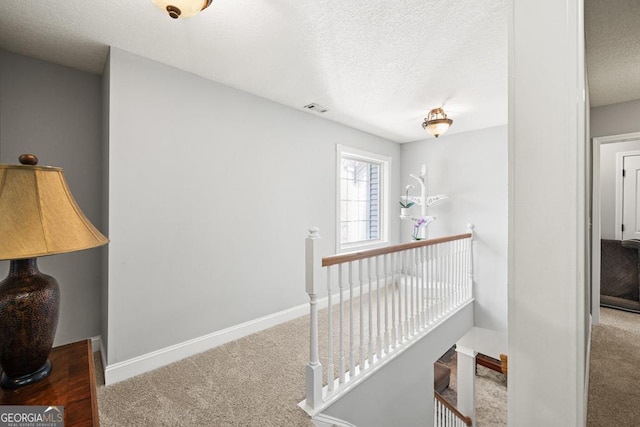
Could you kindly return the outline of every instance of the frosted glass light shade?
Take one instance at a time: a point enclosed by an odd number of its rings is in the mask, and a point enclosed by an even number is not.
[[[61,168],[24,165],[0,165],[0,250],[0,260],[22,259],[77,251],[104,245],[109,240],[95,228],[81,211],[70,192]]]
[[[454,122],[450,119],[448,119],[442,108],[437,108],[431,110],[425,119],[422,125],[426,130],[437,138],[440,135],[446,132],[452,124]]]
[[[427,127],[427,131],[436,137],[446,132],[449,128],[452,122],[449,118],[445,120],[436,120],[429,123]]]
[[[190,17],[207,8],[211,4],[212,0],[152,0],[154,4],[167,13],[172,18],[177,19]]]

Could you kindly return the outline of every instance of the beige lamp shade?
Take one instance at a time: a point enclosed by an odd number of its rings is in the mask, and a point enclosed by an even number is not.
[[[61,168],[26,165],[0,165],[0,260],[22,259],[71,252],[96,247],[108,243],[108,239],[95,228],[81,211],[70,192]]]

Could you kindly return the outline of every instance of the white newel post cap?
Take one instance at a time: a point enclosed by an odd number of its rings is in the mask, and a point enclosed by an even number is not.
[[[320,236],[320,229],[317,227],[310,227],[308,231],[308,237],[311,238],[319,238]]]
[[[318,227],[310,227],[308,231],[308,236],[306,239],[305,262],[306,278],[306,290],[309,295],[316,295],[316,286],[319,286],[321,278],[320,277],[322,271],[320,250],[318,245],[321,238]]]

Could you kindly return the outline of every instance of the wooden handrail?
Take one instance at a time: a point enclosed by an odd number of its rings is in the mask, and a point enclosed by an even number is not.
[[[401,251],[425,246],[429,246],[452,241],[460,240],[473,237],[471,233],[462,234],[426,240],[422,240],[390,246],[365,251],[342,254],[326,257],[322,259],[322,266],[327,267],[333,265],[345,263]]]
[[[461,420],[468,426],[472,426],[472,422],[471,418],[462,414],[441,395],[436,391],[434,391],[435,398],[443,405],[452,412],[455,416]]]

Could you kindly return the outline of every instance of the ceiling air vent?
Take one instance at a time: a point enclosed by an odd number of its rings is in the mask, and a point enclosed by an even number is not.
[[[315,103],[311,103],[306,105],[302,108],[306,109],[319,113],[323,113],[327,112],[327,109]]]

